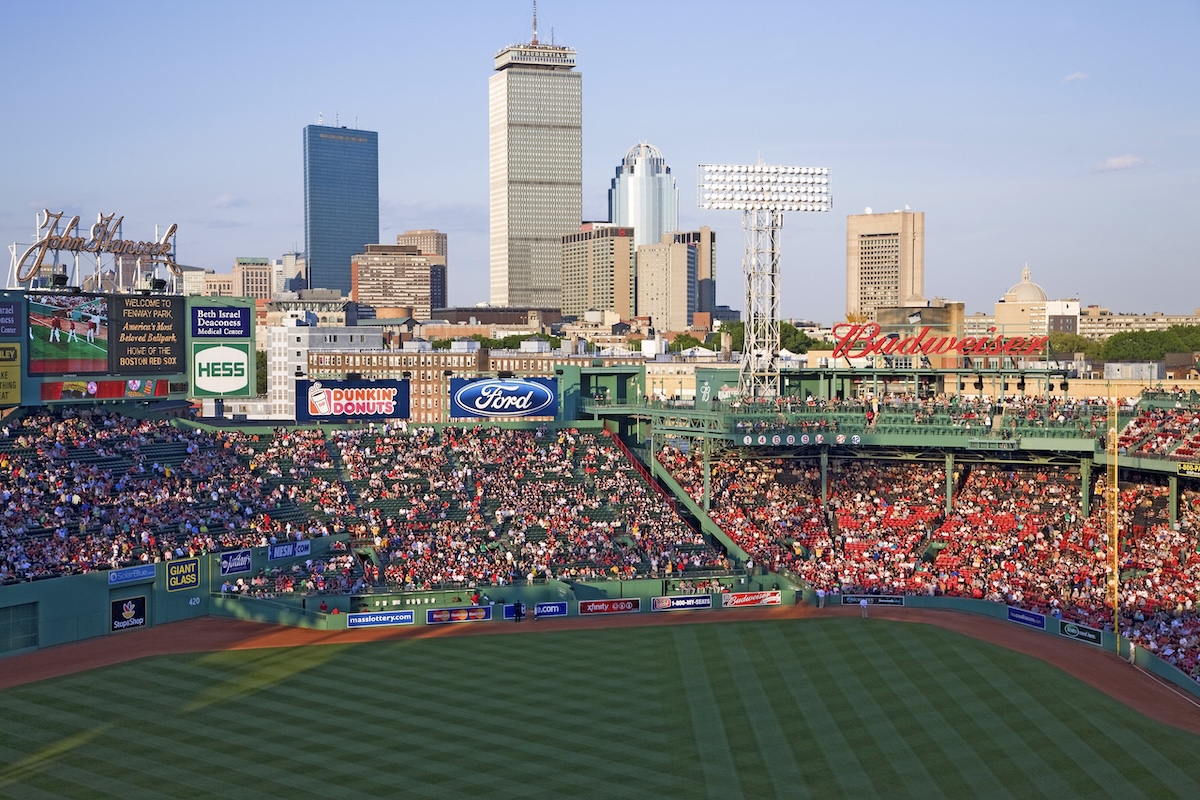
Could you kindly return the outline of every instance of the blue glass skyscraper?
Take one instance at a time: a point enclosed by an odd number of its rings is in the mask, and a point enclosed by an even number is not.
[[[678,192],[674,178],[661,152],[653,145],[643,142],[631,148],[618,168],[609,191],[609,219],[613,224],[623,227],[633,227],[635,247],[660,243],[662,234],[678,230]]]
[[[309,288],[337,289],[349,297],[351,289],[351,258],[365,251],[365,245],[379,241],[378,133],[370,131],[315,125],[309,125],[304,128],[305,253]]]

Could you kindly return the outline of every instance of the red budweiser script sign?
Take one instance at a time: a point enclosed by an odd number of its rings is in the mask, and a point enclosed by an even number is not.
[[[1041,353],[1047,346],[1050,337],[993,336],[960,338],[953,336],[933,335],[931,327],[925,326],[915,335],[904,337],[893,335],[881,336],[879,323],[842,323],[834,327],[832,332],[836,343],[832,357],[858,358],[873,355],[933,355],[956,354],[964,356],[1029,356]],[[988,333],[995,333],[996,328],[990,327]]]
[[[759,591],[755,592],[725,593],[722,597],[722,605],[727,608],[735,607],[781,605],[781,591]]]
[[[640,612],[640,598],[631,598],[627,599],[599,600],[579,601],[579,614],[605,614],[636,613]]]

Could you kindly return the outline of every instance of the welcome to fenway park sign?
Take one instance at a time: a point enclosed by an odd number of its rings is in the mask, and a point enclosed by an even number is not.
[[[997,356],[1021,357],[1042,354],[1050,340],[1048,336],[1023,337],[1019,336],[1007,337],[1002,335],[978,337],[959,337],[933,334],[930,326],[922,327],[916,335],[901,337],[894,334],[881,335],[881,327],[877,322],[862,323],[840,323],[831,330],[836,344],[832,354],[834,358],[859,358],[873,355],[890,356],[926,355]],[[991,326],[987,331],[994,334],[997,329]]]

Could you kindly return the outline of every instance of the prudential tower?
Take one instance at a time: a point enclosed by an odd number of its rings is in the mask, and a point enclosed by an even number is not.
[[[560,264],[561,236],[579,229],[582,215],[582,112],[581,73],[574,71],[576,52],[570,48],[539,43],[535,16],[531,43],[508,46],[495,56],[495,72],[489,79],[490,302],[495,306],[560,308],[561,268]]]

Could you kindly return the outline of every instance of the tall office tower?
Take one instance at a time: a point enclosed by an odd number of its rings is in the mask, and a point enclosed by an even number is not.
[[[924,213],[906,210],[873,215],[868,208],[868,213],[847,217],[847,316],[875,321],[877,309],[925,305],[924,290],[924,248],[925,228]]]
[[[678,191],[675,180],[661,152],[653,145],[643,142],[631,147],[618,169],[609,189],[609,220],[616,225],[633,228],[635,232],[635,246],[660,243],[663,233],[678,230]]]
[[[659,244],[645,245],[637,249],[637,310],[639,316],[649,316],[656,332],[683,331],[691,326],[697,306],[697,283],[699,246],[695,243],[675,241],[673,233],[664,233]]]
[[[635,231],[631,228],[601,223],[585,223],[577,232],[565,235],[561,238],[562,285],[561,308],[564,316],[581,316],[589,310],[612,310],[623,320],[631,320],[636,314],[635,249]]]
[[[264,258],[255,258],[237,257],[232,270],[233,290],[234,296],[249,297],[268,300],[272,298],[273,291],[273,268],[268,259]]]
[[[702,226],[698,231],[682,232],[674,232],[674,241],[697,245],[697,299],[696,312],[713,313],[716,309],[716,289],[715,278],[716,256],[715,243],[716,235],[708,226]]]
[[[506,47],[495,56],[494,73],[489,80],[490,301],[495,306],[560,308],[561,246],[562,236],[577,230],[582,221],[582,75],[574,70],[576,52],[569,48],[538,43],[535,15],[532,42]]]
[[[363,252],[366,244],[379,242],[379,224],[378,136],[376,132],[310,124],[304,130],[305,252],[308,288],[336,289],[347,295],[351,291],[350,264],[353,256]]]
[[[352,286],[349,298],[356,302],[374,307],[400,307],[411,308],[413,317],[418,320],[429,320],[431,311],[431,267],[436,264],[444,265],[443,256],[421,254],[416,246],[400,245],[368,244],[362,253],[353,256],[351,272]]]
[[[433,229],[407,231],[396,236],[396,245],[416,246],[421,254],[442,256],[442,263],[430,263],[431,297],[431,308],[436,309],[448,307],[447,271],[448,267],[448,238],[446,234]]]

